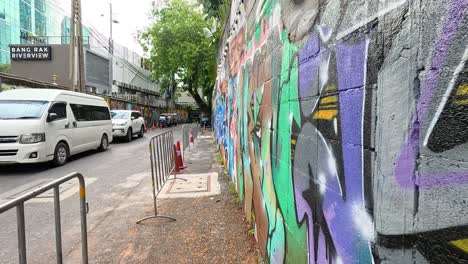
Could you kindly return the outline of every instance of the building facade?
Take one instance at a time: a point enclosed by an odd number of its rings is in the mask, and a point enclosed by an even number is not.
[[[0,0],[0,64],[10,64],[9,47],[10,44],[61,44],[61,40],[62,32],[61,25],[64,18],[63,12],[58,6],[55,0]]]
[[[19,77],[50,83],[54,82],[64,87],[73,87],[73,81],[69,79],[69,66],[68,46],[70,42],[70,19],[60,7],[56,0],[0,0],[0,71],[4,69]],[[159,84],[151,76],[151,72],[144,67],[143,58],[138,54],[121,45],[114,43],[113,56],[109,52],[109,40],[94,29],[91,24],[83,28],[83,39],[85,51],[85,80],[86,92],[100,95],[114,99],[108,101],[112,109],[135,109],[143,112],[148,125],[158,118],[156,108],[165,109],[167,105],[167,100],[161,98]],[[49,45],[52,50],[52,58],[48,61],[29,60],[12,62],[10,58],[10,45]],[[109,69],[111,55],[112,59],[112,73]],[[77,73],[75,68],[75,77]]]

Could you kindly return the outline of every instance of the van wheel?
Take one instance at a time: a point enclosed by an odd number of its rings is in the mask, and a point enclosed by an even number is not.
[[[126,139],[127,142],[131,142],[133,138],[133,133],[132,128],[130,128],[127,130]]]
[[[65,143],[61,142],[59,143],[58,143],[55,149],[53,163],[56,166],[62,166],[67,162],[69,155],[69,151],[68,147]]]
[[[144,126],[142,126],[138,135],[139,139],[140,138],[144,137]]]
[[[98,151],[103,152],[107,150],[109,145],[109,143],[108,138],[106,134],[104,134],[101,139],[101,143],[98,149]]]

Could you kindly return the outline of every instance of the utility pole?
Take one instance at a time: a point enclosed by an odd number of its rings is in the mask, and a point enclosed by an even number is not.
[[[70,47],[69,60],[70,71],[69,75],[72,85],[73,92],[74,91],[76,91],[75,82],[75,75],[74,77],[75,71],[75,26],[76,6],[76,0],[72,0],[71,3],[71,7],[70,26],[70,30],[69,43]]]
[[[83,93],[85,92],[85,86],[84,65],[84,51],[83,46],[82,25],[82,21],[81,4],[81,0],[76,0],[77,2],[77,22],[78,38],[77,36],[78,44],[78,61],[79,79],[78,77],[79,83],[78,82],[79,87],[79,91]]]
[[[113,32],[113,23],[114,23],[112,11],[112,2],[109,2],[110,10],[110,28],[109,47],[109,81],[110,93],[112,93],[113,81],[113,38],[112,40]]]
[[[81,4],[81,0],[72,0],[70,24],[70,78],[72,82],[74,90],[81,92],[85,92],[84,65],[84,54],[82,34]],[[75,87],[75,80],[74,76],[75,72],[75,48],[77,48],[78,62],[78,69],[77,84]]]

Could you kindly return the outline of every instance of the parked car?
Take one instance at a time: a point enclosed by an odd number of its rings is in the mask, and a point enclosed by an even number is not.
[[[115,137],[124,137],[127,142],[132,141],[134,135],[138,135],[138,137],[144,137],[144,119],[141,113],[137,111],[129,110],[111,110],[113,130],[112,128],[114,138]]]
[[[211,122],[209,118],[207,117],[202,117],[200,121],[200,126],[206,128],[211,127]]]
[[[169,114],[169,115],[166,116],[167,120],[166,118],[169,127],[172,126],[176,126],[177,124],[177,120],[176,122],[175,116]]]
[[[0,164],[13,163],[34,163],[51,161],[58,166],[64,165],[71,155],[93,149],[106,151],[113,138],[110,112],[106,102],[103,98],[74,92],[55,89],[16,89],[0,92]]]
[[[164,124],[163,127],[167,127],[176,126],[178,122],[177,121],[177,116],[174,114],[166,113],[162,113],[160,117],[160,122]]]
[[[158,126],[161,127],[166,127],[168,126],[166,116],[162,115],[161,114],[158,122]]]

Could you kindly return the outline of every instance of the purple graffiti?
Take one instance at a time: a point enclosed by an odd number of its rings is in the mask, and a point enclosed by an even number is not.
[[[329,67],[329,64],[321,65],[327,60],[321,60],[328,55],[335,51],[336,59],[339,96],[339,115],[342,134],[341,136],[342,160],[336,159],[331,149],[335,147],[320,131],[318,127],[307,121],[303,126],[297,142],[296,152],[307,155],[308,159],[298,159],[294,161],[294,186],[296,206],[298,220],[308,224],[309,256],[310,263],[329,263],[333,261],[344,263],[364,263],[372,261],[372,255],[368,245],[370,237],[355,220],[361,209],[365,213],[363,196],[362,137],[363,103],[365,82],[366,62],[368,42],[364,40],[352,44],[342,43],[337,43],[336,47],[321,47],[318,34],[313,34],[303,49],[299,51],[299,93],[301,98],[313,95],[314,83],[319,83],[319,75],[317,71],[321,67]],[[344,166],[344,174],[346,193],[346,198],[344,198],[337,169],[337,162],[342,162]],[[302,109],[304,115],[310,115],[315,109],[304,112],[304,107],[311,107],[303,102]],[[303,170],[305,166],[309,166],[309,173]]]
[[[431,70],[422,87],[423,87],[420,100],[417,106],[417,111],[412,118],[410,131],[397,160],[395,168],[395,176],[399,185],[404,188],[412,188],[416,185],[422,188],[430,188],[443,185],[468,183],[468,172],[446,172],[422,174],[416,179],[415,173],[416,167],[416,160],[419,152],[420,132],[420,122],[428,119],[428,109],[433,98],[438,83],[439,77],[442,72],[444,62],[451,49],[450,47],[454,44],[455,38],[461,23],[463,23],[468,6],[468,0],[452,0],[450,3],[444,25],[441,30],[442,34],[436,44],[431,66]]]

